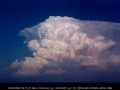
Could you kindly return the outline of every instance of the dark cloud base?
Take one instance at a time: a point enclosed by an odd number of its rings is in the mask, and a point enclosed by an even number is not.
[[[91,70],[82,71],[81,73],[77,73],[81,71],[75,72],[67,73],[59,75],[53,74],[55,75],[51,75],[47,74],[47,75],[36,76],[28,77],[30,76],[26,77],[16,77],[8,76],[8,74],[7,74],[2,78],[0,78],[0,82],[2,83],[6,82],[4,83],[13,83],[11,82],[16,83],[14,82],[21,83],[19,82],[24,83],[31,83],[29,82],[34,83],[53,83],[51,82],[58,83],[71,83],[69,82],[74,83],[72,82],[81,83],[119,83],[120,79],[119,80],[120,72],[117,71],[120,69],[114,69],[116,70],[106,71],[99,71],[95,70],[89,71]]]

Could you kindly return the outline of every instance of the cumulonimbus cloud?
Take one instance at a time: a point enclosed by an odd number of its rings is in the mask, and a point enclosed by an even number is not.
[[[65,73],[68,71],[65,67],[69,68],[70,67],[74,68],[75,67],[79,67],[86,66],[93,67],[93,66],[99,69],[107,69],[107,62],[110,62],[114,64],[119,63],[120,63],[119,57],[112,53],[109,49],[113,46],[115,46],[117,42],[111,39],[107,38],[104,34],[108,29],[110,30],[114,30],[114,29],[118,30],[120,28],[120,24],[118,23],[107,22],[97,21],[85,21],[66,16],[64,17],[59,16],[53,17],[55,16],[50,16],[50,17],[43,22],[42,22],[37,25],[30,28],[24,28],[26,29],[20,31],[19,35],[24,36],[27,38],[24,42],[28,47],[30,51],[32,51],[34,57],[26,57],[24,61],[18,62],[17,60],[10,65],[11,68],[17,68],[17,71],[13,74],[16,75],[20,75],[24,76],[29,75],[52,74],[56,74]]]

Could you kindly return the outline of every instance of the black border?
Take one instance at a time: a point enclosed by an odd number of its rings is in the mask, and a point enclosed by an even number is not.
[[[120,90],[120,83],[0,83],[0,90]]]

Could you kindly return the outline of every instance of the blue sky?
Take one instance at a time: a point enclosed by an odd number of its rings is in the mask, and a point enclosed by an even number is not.
[[[41,22],[44,22],[50,16],[64,16],[71,17],[82,20],[99,21],[104,21],[109,22],[120,23],[120,9],[119,11],[120,5],[120,1],[118,0],[85,0],[87,1],[81,0],[32,0],[0,0],[0,42],[1,40],[0,47],[0,67],[1,69],[7,67],[13,62],[17,59],[20,61],[25,59],[25,57],[33,57],[32,52],[29,51],[29,49],[26,44],[22,43],[26,39],[22,36],[18,36],[19,32],[25,28],[34,26]],[[120,75],[119,71],[117,74],[118,68],[118,66],[115,66],[114,69],[112,67],[111,71],[107,71],[109,72],[104,71],[104,74],[98,71],[97,70],[93,71],[86,70],[86,73],[79,74],[70,73],[72,74],[52,75],[45,75],[36,78],[34,77],[31,79],[23,77],[19,77],[17,81],[23,81],[42,82],[51,81],[49,82],[55,81],[68,82],[72,81],[75,82],[102,82],[102,79],[104,79],[103,81],[107,82],[111,81],[112,82],[120,82],[120,79],[116,78]],[[120,31],[115,31],[117,32],[111,32],[110,35],[111,33],[113,39],[111,40],[115,40],[119,42],[119,35]],[[7,76],[4,74],[1,80],[6,82],[10,82],[14,81],[13,77]],[[116,49],[118,50],[119,44],[114,48],[111,48],[111,50]],[[64,79],[60,79],[64,77],[68,77]],[[9,72],[7,71],[6,73],[10,73],[10,70]],[[88,75],[91,74],[91,77]],[[5,79],[5,78],[9,78],[10,79]],[[112,76],[112,80],[110,80],[111,78]],[[106,34],[107,33],[103,34],[106,35]],[[79,72],[79,71],[80,70],[76,71]],[[118,52],[116,53],[119,54]]]

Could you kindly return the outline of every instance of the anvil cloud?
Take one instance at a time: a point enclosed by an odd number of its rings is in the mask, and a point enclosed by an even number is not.
[[[32,51],[34,57],[25,57],[25,60],[18,62],[17,60],[10,65],[10,67],[18,70],[13,74],[16,75],[21,76],[48,74],[60,74],[69,72],[68,68],[73,68],[73,69],[84,66],[84,67],[88,67],[88,69],[93,69],[93,67],[94,67],[99,70],[109,70],[109,67],[108,62],[113,64],[114,65],[118,65],[120,62],[119,58],[120,56],[119,54],[113,53],[114,49],[113,51],[109,50],[118,43],[113,38],[106,34],[108,31],[119,30],[120,28],[120,24],[118,23],[107,22],[99,21],[95,21],[81,20],[70,17],[65,16],[65,17],[58,16],[54,17],[55,16],[51,16],[43,22],[39,23],[39,24],[29,28],[25,28],[25,29],[20,31],[19,35],[24,36],[27,38],[24,42],[28,47],[30,51]]]

